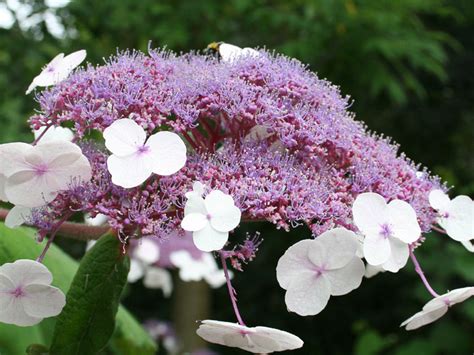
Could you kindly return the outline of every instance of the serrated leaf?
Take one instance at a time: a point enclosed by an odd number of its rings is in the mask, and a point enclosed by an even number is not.
[[[96,354],[106,346],[115,329],[115,320],[122,292],[127,280],[129,268],[129,259],[122,254],[121,244],[114,235],[107,234],[100,238],[91,250],[84,257],[74,278],[69,291],[66,296],[66,305],[61,314],[58,316],[51,346],[51,353],[61,355]]]

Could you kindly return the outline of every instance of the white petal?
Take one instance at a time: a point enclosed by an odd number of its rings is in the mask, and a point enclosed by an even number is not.
[[[181,223],[181,226],[184,230],[193,232],[198,231],[206,227],[209,223],[206,215],[199,213],[191,213],[186,215],[183,219]]]
[[[162,131],[150,136],[146,144],[151,150],[151,154],[153,157],[153,164],[152,171],[159,175],[166,176],[174,174],[184,166],[186,162],[186,146],[180,137],[176,133]]]
[[[372,234],[378,234],[380,230],[380,226],[388,221],[387,209],[385,200],[381,195],[374,193],[363,193],[358,195],[353,205],[352,209],[354,222],[360,231],[365,235]]]
[[[460,195],[453,199],[450,204],[448,213],[449,213],[448,218],[443,219],[443,223],[441,224],[451,238],[457,241],[466,241],[474,238],[474,202],[467,196]]]
[[[131,259],[130,264],[130,268],[129,273],[127,279],[129,283],[134,283],[143,277],[144,273],[145,273],[145,269],[142,263],[134,259]]]
[[[228,232],[236,228],[240,222],[241,216],[241,212],[235,205],[232,196],[225,194],[219,190],[214,190],[208,195],[207,195],[204,202],[207,210],[211,217],[210,222],[215,229],[221,232]]]
[[[467,240],[469,241],[462,241],[461,244],[470,252],[474,252],[474,245],[472,240]]]
[[[316,238],[316,242],[323,244],[328,252],[326,257],[325,264],[325,269],[334,269],[341,268],[351,262],[357,251],[358,247],[357,237],[354,233],[344,228],[335,228],[325,232]]]
[[[405,266],[408,260],[409,254],[409,246],[406,244],[395,238],[389,238],[391,253],[389,258],[386,262],[382,264],[383,269],[391,272],[395,273]]]
[[[24,286],[30,284],[35,284],[50,285],[53,279],[51,272],[41,263],[32,260],[24,259],[19,259],[12,263],[7,263],[0,266],[0,274],[5,276],[9,278],[15,285],[20,285]]]
[[[205,281],[212,287],[210,288],[218,288],[225,284],[226,282],[226,278],[223,270],[216,269],[216,270],[207,273],[204,277]],[[231,278],[233,277],[233,273],[229,270],[229,277]]]
[[[13,295],[10,294],[11,291],[15,290],[16,286],[6,275],[0,274],[0,312],[8,307],[12,301]]]
[[[402,241],[406,243],[411,243],[415,241],[420,237],[421,233],[421,229],[418,223],[416,213],[414,209],[407,202],[399,200],[393,200],[388,204],[388,208],[391,228],[393,237],[397,238]]]
[[[364,264],[360,258],[353,256],[352,260],[345,266],[339,269],[334,270],[330,270],[324,273],[324,277],[328,279],[330,283],[331,295],[337,296],[346,294],[359,287],[362,281],[363,277],[365,273],[365,268]]]
[[[42,206],[52,201],[57,195],[60,189],[57,180],[49,174],[45,174],[42,176],[38,176],[34,171],[23,171],[15,174],[8,178],[5,188],[5,191],[10,202],[14,204],[32,208]]]
[[[115,121],[108,127],[104,130],[103,135],[107,149],[115,155],[122,157],[128,156],[137,152],[138,149],[144,145],[146,138],[146,134],[143,128],[134,121],[130,119],[120,119]]]
[[[0,168],[0,174],[1,174],[8,178],[10,176],[16,173],[25,169],[26,165],[25,157],[28,152],[34,148],[30,145],[25,143],[18,142],[13,143],[0,144],[0,159],[1,163]]]
[[[85,224],[93,226],[101,226],[106,224],[108,220],[108,218],[106,215],[98,213],[95,217],[92,217],[88,214],[85,215],[84,220]]]
[[[74,138],[74,134],[71,129],[66,127],[56,126],[49,127],[45,134],[43,133],[47,127],[45,126],[33,131],[35,139],[39,139],[38,138],[43,134],[41,138],[38,144],[43,144],[48,142],[57,141],[67,141],[71,142]]]
[[[82,63],[86,57],[87,53],[86,50],[80,50],[75,52],[74,52],[64,57],[60,65],[61,67],[61,71],[65,73],[66,75],[64,78],[68,76],[70,72]]]
[[[446,305],[446,307],[440,308],[425,312],[426,311],[421,311],[417,313],[408,319],[403,322],[400,326],[405,328],[407,330],[413,330],[419,328],[423,326],[431,323],[442,317],[447,312],[448,308]]]
[[[268,327],[259,326],[254,328],[256,332],[250,336],[254,343],[260,347],[266,349],[267,353],[275,351],[280,351],[293,350],[302,347],[304,343],[300,338],[288,332]],[[270,339],[273,341],[271,345],[266,342]]]
[[[429,195],[429,201],[432,208],[438,210],[444,211],[446,209],[450,202],[449,196],[441,190],[437,189],[438,190],[432,190]]]
[[[450,301],[451,305],[463,302],[469,298],[474,296],[474,287],[463,287],[465,288],[456,289],[449,292],[445,295]]]
[[[58,69],[64,57],[64,53],[60,53],[52,59],[46,66],[39,75],[34,78],[32,82],[29,86],[25,94],[29,94],[35,87],[40,86],[44,87],[56,84],[58,81]]]
[[[308,258],[308,250],[315,241],[313,240],[303,240],[296,243],[287,249],[283,256],[279,259],[276,270],[277,278],[279,284],[283,289],[287,289],[294,278],[295,278],[305,269],[311,269],[313,265]]]
[[[224,247],[228,239],[228,233],[216,231],[209,223],[206,227],[198,231],[193,232],[193,240],[195,245],[199,250],[207,252],[215,251],[220,250]]]
[[[143,281],[145,287],[152,289],[162,289],[165,297],[169,297],[171,294],[173,289],[173,285],[171,276],[170,272],[162,268],[152,267],[147,270],[145,277]]]
[[[193,192],[197,194],[198,196],[202,196],[205,192],[205,186],[199,181],[195,181],[193,184]]]
[[[25,287],[25,292],[26,296],[21,298],[25,313],[32,317],[43,318],[52,317],[58,315],[62,310],[65,305],[66,301],[64,293],[62,291],[55,287],[37,284],[31,284]]]
[[[223,62],[231,62],[238,58],[241,54],[243,50],[239,47],[231,44],[225,43],[221,43],[218,50]]]
[[[197,213],[205,215],[208,213],[205,206],[204,199],[200,196],[195,195],[197,194],[192,193],[192,195],[189,195],[189,191],[187,197],[188,198],[186,203],[185,205],[184,212],[185,216],[192,213]]]
[[[142,238],[139,242],[134,252],[134,257],[139,259],[146,264],[152,264],[158,261],[160,256],[160,250],[157,244],[151,240]]]
[[[375,266],[368,264],[366,264],[366,267],[364,276],[367,278],[371,278],[381,272],[385,272],[384,268],[380,265]]]
[[[14,206],[9,212],[5,220],[5,225],[9,228],[16,228],[22,225],[28,221],[31,217],[32,209],[27,207],[18,206]]]
[[[24,311],[23,306],[19,298],[18,299],[12,298],[8,305],[0,311],[0,322],[9,324],[13,324],[19,326],[23,326],[23,327],[35,325],[41,322],[43,318],[34,317],[30,316]]]
[[[114,155],[109,156],[107,163],[108,170],[112,176],[112,181],[115,185],[127,188],[132,188],[140,185],[148,179],[152,173],[152,162],[147,155],[133,154],[126,157],[121,157]]]
[[[5,192],[6,177],[4,174],[0,173],[0,201],[8,202],[8,199]],[[1,154],[0,157],[1,159]]]
[[[290,284],[285,296],[285,302],[287,307],[290,312],[294,312],[302,316],[315,315],[321,312],[326,306],[330,297],[330,282],[323,276],[319,276],[314,272],[304,270],[297,275]]]
[[[364,240],[363,250],[364,252],[364,256],[368,263],[372,265],[379,265],[385,263],[390,257],[391,251],[389,239],[379,235],[371,236],[373,235],[368,235]]]

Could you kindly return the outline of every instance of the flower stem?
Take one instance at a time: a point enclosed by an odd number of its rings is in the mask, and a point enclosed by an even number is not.
[[[60,227],[72,214],[71,211],[70,213],[66,213],[56,224],[52,230],[51,233],[50,237],[49,237],[43,250],[39,257],[35,260],[41,264],[46,254],[54,240],[57,233]]]
[[[422,269],[413,251],[413,247],[410,247],[410,257],[415,267],[415,271],[417,272],[421,279],[425,287],[428,291],[433,297],[439,297],[440,295],[433,290],[433,289],[426,278]]]
[[[42,138],[46,133],[52,126],[53,125],[50,125],[46,127],[36,139],[32,142],[32,146],[35,146]]]
[[[239,324],[243,326],[246,326],[240,314],[237,304],[236,296],[236,292],[231,283],[229,274],[225,258],[223,252],[219,252],[226,280],[227,286],[233,309]]]

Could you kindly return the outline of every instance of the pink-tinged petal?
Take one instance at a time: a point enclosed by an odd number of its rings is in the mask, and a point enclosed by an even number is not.
[[[16,288],[15,284],[5,275],[0,273],[0,312],[8,307],[12,301],[13,295],[10,293],[16,289]]]
[[[364,240],[363,250],[364,252],[364,256],[367,262],[372,265],[379,265],[385,263],[390,257],[391,251],[389,239],[379,235],[368,235]]]
[[[64,57],[64,53],[60,53],[49,62],[38,76],[35,77],[25,93],[27,96],[36,86],[44,87],[56,84],[58,81],[58,77],[57,70]]]
[[[14,206],[9,212],[6,217],[5,220],[5,225],[9,228],[16,228],[22,225],[28,221],[31,218],[32,210],[31,208],[20,206]]]
[[[143,262],[147,264],[152,264],[158,261],[160,256],[160,250],[157,244],[153,241],[149,239],[143,238],[139,240],[138,245],[134,251],[134,256]]]
[[[146,134],[143,128],[134,121],[130,119],[120,119],[115,121],[108,127],[104,130],[103,135],[107,149],[117,156],[121,157],[125,157],[136,153],[138,149],[144,145],[146,138]]]
[[[198,231],[193,232],[193,240],[196,247],[200,250],[206,252],[221,250],[225,245],[228,239],[228,233],[219,232],[212,228],[211,224],[207,224],[204,228]]]
[[[240,222],[241,216],[241,211],[235,206],[233,198],[219,190],[214,190],[206,196],[204,203],[205,202],[206,209],[210,216],[210,223],[215,229],[221,232],[228,232],[236,228]]]
[[[27,164],[25,159],[27,154],[34,148],[30,145],[25,143],[18,142],[13,143],[9,143],[0,145],[0,174],[1,174],[8,178],[10,176],[20,171],[27,169],[29,165]]]
[[[6,176],[1,173],[0,174],[0,201],[8,202],[8,199],[5,192]],[[1,159],[1,155],[0,157]]]
[[[474,287],[463,287],[465,288],[461,288],[453,290],[449,292],[445,295],[450,301],[451,305],[463,302],[469,298],[474,296]]]
[[[331,295],[337,296],[344,295],[359,287],[362,281],[363,277],[365,273],[365,268],[364,264],[360,258],[353,256],[352,260],[343,267],[338,269],[328,271],[324,273],[324,277],[327,278],[330,283],[330,290]]]
[[[406,243],[411,243],[419,239],[421,235],[421,229],[418,223],[416,213],[412,206],[405,201],[397,200],[393,200],[388,205],[388,209],[390,217],[390,223],[392,236]]]
[[[448,310],[448,306],[442,308],[438,308],[430,311],[421,311],[417,313],[408,319],[403,322],[399,327],[405,327],[406,330],[412,330],[417,329],[423,326],[434,322],[438,319],[445,315]]]
[[[457,241],[467,241],[474,238],[474,202],[467,196],[460,195],[453,199],[450,204],[447,218],[443,218],[443,221],[440,223],[450,237]]]
[[[81,155],[72,162],[66,165],[66,164],[52,168],[51,173],[54,177],[58,183],[59,189],[64,190],[68,188],[72,183],[76,185],[82,183],[87,182],[91,179],[92,175],[92,170],[89,162],[85,156]]]
[[[304,270],[294,278],[288,287],[285,297],[285,302],[287,307],[290,312],[294,312],[302,316],[316,315],[322,311],[326,306],[330,297],[331,286],[329,280],[313,271],[313,272]]]
[[[183,219],[181,223],[181,227],[185,230],[187,231],[194,232],[198,231],[206,227],[209,223],[208,219],[207,219],[206,215],[199,213],[191,213],[186,215]]]
[[[366,235],[379,233],[381,224],[382,225],[388,221],[387,209],[385,200],[381,195],[374,193],[363,193],[358,195],[353,205],[352,209],[354,222],[361,232]]]
[[[127,188],[132,188],[140,185],[148,179],[152,173],[152,164],[150,159],[144,155],[135,154],[125,157],[121,157],[114,155],[109,156],[107,160],[107,166],[109,171],[112,176],[112,181],[115,185]]]
[[[391,253],[389,258],[382,266],[384,270],[389,271],[395,273],[405,266],[408,260],[409,256],[409,245],[395,238],[389,238]]]
[[[48,173],[40,175],[33,171],[21,171],[9,177],[6,184],[5,189],[6,194],[10,202],[14,204],[32,208],[42,206],[51,201],[57,196],[58,192],[61,188],[54,176]]]
[[[151,154],[153,157],[153,165],[152,169],[154,173],[164,176],[172,175],[181,169],[186,164],[186,146],[181,138],[175,133],[162,131],[164,132],[159,132],[149,137],[146,144],[151,150]]]
[[[358,242],[355,233],[344,228],[335,228],[325,232],[316,238],[316,241],[323,244],[325,248],[328,252],[326,257],[325,264],[325,269],[336,269],[341,268],[351,262],[357,251],[358,247]]]
[[[444,192],[442,190],[436,189],[438,190],[432,190],[429,195],[429,201],[432,208],[437,210],[444,211],[448,206],[450,202],[449,196]]]
[[[0,266],[0,274],[5,276],[9,278],[16,286],[22,286],[34,283],[35,284],[50,285],[53,279],[51,272],[41,263],[32,260],[24,259],[19,259],[12,263],[7,263]]]
[[[25,295],[21,300],[25,313],[31,317],[44,318],[56,316],[60,313],[65,305],[66,301],[64,293],[56,287],[39,284],[30,284],[24,288]]]
[[[25,312],[20,298],[12,298],[8,305],[0,310],[0,322],[24,327],[28,326],[32,326],[37,324],[41,322],[44,318],[30,316]]]
[[[298,276],[303,270],[312,270],[313,265],[308,258],[308,250],[315,242],[315,240],[311,240],[303,240],[296,243],[287,249],[283,256],[279,260],[276,269],[277,279],[279,284],[283,289],[287,289],[294,278]]]

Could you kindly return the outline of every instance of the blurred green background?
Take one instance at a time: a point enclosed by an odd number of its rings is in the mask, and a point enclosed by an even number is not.
[[[211,41],[223,41],[245,47],[266,47],[299,59],[320,75],[340,86],[343,94],[350,94],[354,101],[351,110],[373,130],[392,137],[409,157],[425,166],[454,186],[453,194],[474,195],[474,1],[470,0],[230,0],[226,1],[210,0],[9,0],[0,2],[0,143],[16,140],[32,140],[26,121],[37,106],[32,95],[27,97],[24,93],[32,79],[56,53],[86,48],[90,63],[101,64],[105,58],[119,50],[130,48],[146,51],[150,39],[153,47],[166,47],[176,52],[203,49]],[[265,225],[251,225],[248,230],[260,230],[265,238],[259,257],[235,278],[242,310],[248,324],[269,326],[289,330],[304,339],[305,347],[298,354],[471,354],[474,349],[474,300],[456,307],[441,321],[417,331],[406,332],[397,327],[401,322],[419,310],[429,297],[410,265],[397,275],[387,273],[365,281],[362,287],[347,296],[332,298],[327,308],[316,317],[303,318],[287,313],[284,304],[284,291],[278,288],[274,270],[279,257],[289,245],[306,235],[307,231],[297,230],[288,235]],[[474,284],[474,258],[462,246],[434,233],[419,251],[420,260],[438,292]],[[166,300],[157,292],[135,285],[129,289],[124,303],[142,319],[172,317],[172,300]],[[227,296],[223,288],[212,293],[211,319],[234,320]],[[240,353],[236,350],[219,347],[214,349],[223,354]],[[243,238],[245,229],[239,231]]]

